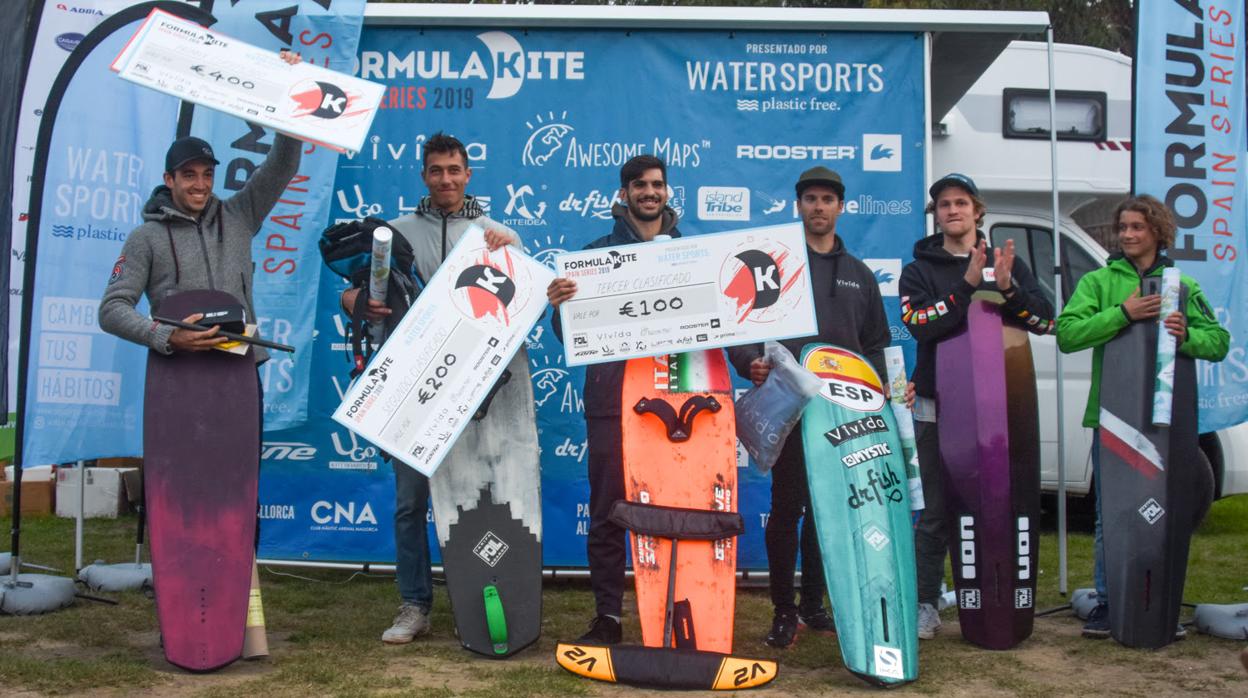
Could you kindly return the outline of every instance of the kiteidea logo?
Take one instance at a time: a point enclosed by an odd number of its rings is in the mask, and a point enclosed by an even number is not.
[[[750,217],[750,189],[743,187],[702,186],[698,190],[698,219],[714,221],[748,221]]]
[[[294,117],[311,117],[328,120],[368,113],[368,109],[353,109],[361,95],[357,92],[348,92],[330,82],[311,80],[305,80],[293,85],[288,95],[298,105],[298,110],[294,113]]]
[[[537,201],[533,187],[527,183],[519,186],[507,184],[508,201],[503,212],[503,223],[512,227],[531,226],[544,226],[548,223],[543,217],[547,209],[547,203],[543,201]],[[540,188],[545,189],[546,185],[542,184]],[[531,200],[537,203],[532,205]]]
[[[754,240],[743,243],[741,251],[726,259],[720,270],[719,281],[721,292],[736,301],[737,322],[767,323],[776,320],[799,302],[804,286],[803,272],[805,265],[799,262],[787,247],[777,242]]]
[[[584,51],[525,51],[517,39],[505,32],[491,31],[478,34],[476,38],[485,46],[485,58],[480,51],[414,50],[401,55],[390,51],[361,51],[359,77],[383,81],[393,81],[397,78],[485,82],[490,85],[486,99],[506,99],[518,94],[526,81],[585,80]]]
[[[805,367],[823,380],[824,384],[819,393],[821,397],[845,408],[861,412],[876,412],[885,404],[886,396],[882,382],[876,372],[866,360],[850,351],[828,345],[817,347],[806,355],[804,362]]]

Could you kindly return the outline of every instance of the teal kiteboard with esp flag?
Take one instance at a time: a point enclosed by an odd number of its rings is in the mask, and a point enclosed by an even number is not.
[[[830,344],[807,344],[802,353],[802,365],[824,381],[824,386],[803,412],[802,434],[810,495],[843,662],[850,672],[873,685],[891,686],[915,680],[918,675],[917,598],[914,547],[906,473],[906,461],[884,381],[861,355]]]

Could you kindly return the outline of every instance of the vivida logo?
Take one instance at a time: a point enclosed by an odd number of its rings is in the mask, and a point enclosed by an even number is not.
[[[825,437],[832,445],[837,446],[860,437],[875,433],[885,432],[889,431],[887,424],[881,416],[873,415],[837,426],[825,433]]]
[[[829,345],[821,345],[809,351],[803,361],[805,368],[824,380],[824,385],[819,394],[822,398],[847,409],[859,412],[876,412],[884,406],[886,399],[883,384],[872,366],[860,356],[850,351]]]

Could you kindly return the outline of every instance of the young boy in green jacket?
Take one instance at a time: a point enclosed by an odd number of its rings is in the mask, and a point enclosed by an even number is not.
[[[1156,321],[1160,314],[1160,294],[1141,296],[1142,279],[1151,276],[1160,277],[1163,269],[1175,263],[1162,253],[1174,243],[1176,227],[1173,216],[1164,204],[1152,196],[1142,195],[1124,200],[1116,209],[1117,230],[1121,251],[1110,256],[1107,266],[1084,275],[1057,320],[1057,341],[1061,352],[1070,353],[1093,347],[1092,376],[1083,426],[1099,429],[1100,379],[1105,345],[1131,322]],[[1219,325],[1207,300],[1196,281],[1183,274],[1180,281],[1188,293],[1187,307],[1162,319],[1165,330],[1178,340],[1178,352],[1194,358],[1217,362],[1224,358],[1229,348],[1229,332]],[[1096,517],[1094,541],[1094,580],[1099,604],[1091,612],[1081,634],[1089,638],[1104,638],[1110,635],[1101,517],[1099,435],[1094,434],[1092,454],[1096,499]]]

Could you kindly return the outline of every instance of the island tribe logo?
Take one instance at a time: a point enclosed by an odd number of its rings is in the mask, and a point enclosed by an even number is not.
[[[450,269],[455,280],[451,292],[451,299],[454,306],[467,317],[476,320],[486,319],[509,327],[513,313],[522,309],[524,302],[517,297],[517,278],[524,282],[527,278],[527,271],[515,263],[511,252],[505,247],[492,254],[484,248],[469,257],[468,263],[460,269]]]
[[[820,392],[821,397],[847,409],[862,412],[875,412],[884,405],[885,395],[882,383],[878,375],[867,361],[855,353],[830,345],[822,345],[808,352],[803,361],[805,367],[824,381],[824,385]]]
[[[722,293],[735,301],[737,322],[767,323],[780,319],[800,301],[805,285],[803,273],[804,266],[785,245],[773,242],[759,243],[749,242],[736,254],[726,259],[719,273],[719,285]]]

